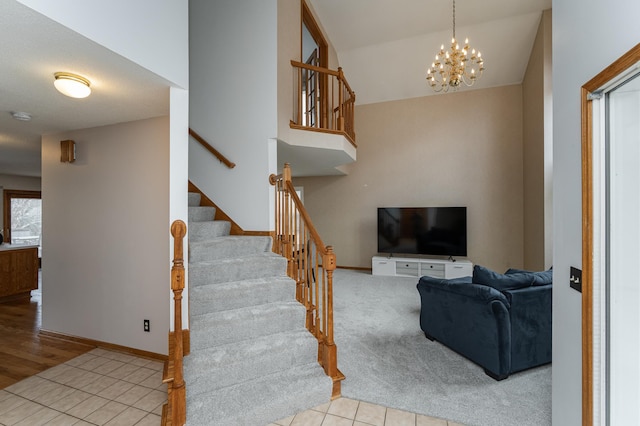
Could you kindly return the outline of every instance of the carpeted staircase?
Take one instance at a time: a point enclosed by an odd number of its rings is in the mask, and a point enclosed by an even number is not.
[[[331,396],[332,382],[317,362],[317,340],[304,328],[305,310],[295,299],[295,282],[286,276],[286,259],[271,252],[271,237],[229,235],[230,223],[222,221],[214,221],[215,208],[200,206],[200,194],[189,193],[189,296],[191,353],[185,359],[185,378],[187,393],[187,425],[226,426],[239,425],[260,426],[328,402]]]

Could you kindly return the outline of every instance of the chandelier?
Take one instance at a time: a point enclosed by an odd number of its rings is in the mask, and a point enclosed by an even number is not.
[[[484,70],[483,60],[480,52],[474,49],[470,50],[468,38],[465,41],[465,46],[461,48],[456,40],[455,25],[455,0],[453,0],[453,37],[451,41],[451,47],[449,51],[444,51],[444,45],[441,46],[440,51],[435,57],[435,61],[428,70],[426,79],[431,87],[435,92],[448,92],[450,88],[454,91],[458,89],[461,84],[468,86],[472,86]]]

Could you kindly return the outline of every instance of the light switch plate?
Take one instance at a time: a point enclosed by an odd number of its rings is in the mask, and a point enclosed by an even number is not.
[[[579,269],[574,267],[570,267],[570,287],[580,292],[582,292],[582,271]]]

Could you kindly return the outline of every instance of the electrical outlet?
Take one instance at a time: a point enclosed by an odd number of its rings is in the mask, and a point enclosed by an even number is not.
[[[144,331],[146,332],[150,332],[150,320],[146,319],[144,319],[143,322]]]

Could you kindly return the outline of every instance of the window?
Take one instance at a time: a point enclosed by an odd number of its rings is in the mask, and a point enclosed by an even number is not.
[[[41,191],[32,191],[10,190],[4,189],[4,240],[8,243],[19,245],[41,245],[42,226]]]

